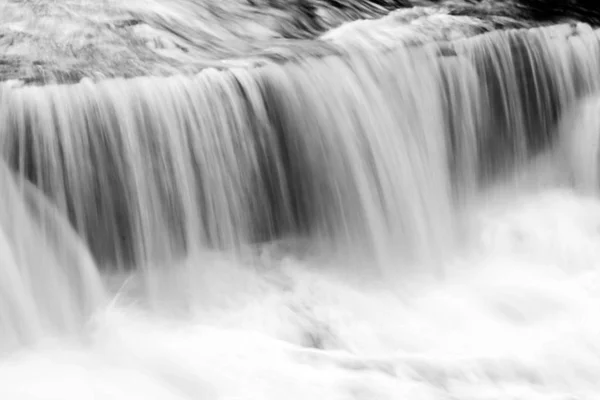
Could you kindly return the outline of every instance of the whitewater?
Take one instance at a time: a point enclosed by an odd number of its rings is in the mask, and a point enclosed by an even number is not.
[[[577,23],[479,33],[483,23],[428,8],[415,8],[329,30],[305,48],[277,49],[181,74],[83,80],[65,84],[30,85],[15,81],[0,83],[0,185],[3,195],[0,210],[0,400],[137,399],[591,399],[600,398],[600,164],[600,36],[591,26]],[[205,49],[193,43],[188,57],[199,57]]]
[[[211,257],[201,263],[214,271],[197,276],[194,284],[202,294],[192,319],[151,316],[119,292],[112,302],[92,319],[87,345],[45,339],[34,347],[3,358],[1,365],[1,399],[180,399],[219,398],[228,399],[325,398],[330,399],[453,398],[486,399],[490,398],[535,399],[597,398],[600,363],[597,314],[600,277],[598,273],[600,204],[595,198],[578,195],[567,189],[546,189],[541,192],[507,196],[472,212],[474,216],[471,241],[463,255],[446,263],[455,272],[443,281],[411,278],[401,283],[355,281],[332,265],[330,272],[322,272],[323,263],[267,258],[268,268]]]

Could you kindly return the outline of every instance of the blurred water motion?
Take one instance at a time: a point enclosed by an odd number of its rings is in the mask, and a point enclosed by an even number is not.
[[[15,399],[153,399],[242,398],[263,399],[498,398],[592,398],[599,388],[600,359],[597,323],[600,207],[598,185],[600,46],[597,32],[583,24],[497,31],[472,37],[478,27],[449,18],[467,31],[456,38],[443,37],[428,24],[415,35],[394,29],[393,18],[416,21],[429,11],[418,8],[374,21],[350,24],[322,35],[322,44],[274,48],[256,64],[204,69],[196,74],[94,81],[87,79],[75,84],[35,86],[6,83],[0,88],[0,184],[4,193],[0,238],[0,398]]]

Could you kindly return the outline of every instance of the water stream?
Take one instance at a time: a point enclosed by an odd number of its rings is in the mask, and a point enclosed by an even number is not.
[[[544,28],[498,31],[460,40],[385,47],[339,45],[339,54],[302,57],[252,68],[206,69],[194,76],[144,77],[62,85],[0,87],[0,184],[5,195],[0,214],[0,399],[462,399],[554,399],[597,398],[600,379],[600,324],[596,321],[600,298],[600,208],[598,177],[600,50],[599,34],[586,25],[558,25]]]

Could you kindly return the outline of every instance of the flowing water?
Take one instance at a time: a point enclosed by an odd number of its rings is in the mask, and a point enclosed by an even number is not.
[[[559,25],[539,29],[498,31],[470,38],[436,43],[411,42],[401,46],[339,43],[338,54],[276,62],[254,68],[207,69],[194,76],[148,77],[62,85],[0,87],[0,183],[5,196],[0,215],[0,399],[21,399],[538,399],[599,398],[600,388],[600,295],[600,202],[598,195],[600,48],[599,34],[586,25]],[[323,39],[335,43],[343,37],[331,34]]]

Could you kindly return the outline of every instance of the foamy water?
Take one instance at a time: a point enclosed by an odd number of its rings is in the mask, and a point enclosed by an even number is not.
[[[454,35],[427,34],[436,22],[399,13],[420,28],[413,42],[403,29],[384,28],[368,39],[359,23],[322,37],[340,50],[340,56],[298,59],[259,68],[204,71],[194,76],[151,77],[40,87],[5,86],[0,93],[0,187],[5,192],[0,224],[1,276],[3,303],[0,315],[0,399],[304,399],[554,399],[595,398],[600,388],[600,325],[597,321],[600,250],[600,201],[597,197],[598,143],[597,103],[577,104],[600,89],[598,34],[588,26],[563,25],[536,30],[503,31],[438,45],[434,39],[454,39]],[[423,47],[374,48],[398,40],[412,44],[430,41]],[[360,46],[345,46],[346,33],[365,37]],[[459,27],[464,19],[442,17]],[[474,24],[459,37],[475,34]]]
[[[0,399],[330,399],[547,398],[595,398],[600,376],[600,324],[596,315],[600,304],[600,201],[563,189],[546,189],[519,195],[502,190],[469,211],[467,248],[447,263],[454,273],[442,280],[415,275],[398,282],[369,279],[358,282],[342,275],[332,259],[329,268],[313,268],[316,261],[264,256],[259,266],[212,256],[211,267],[195,285],[199,292],[196,308],[185,318],[158,317],[143,311],[123,287],[111,306],[99,313],[91,329],[91,343],[86,348],[56,341],[16,353],[0,362]]]

